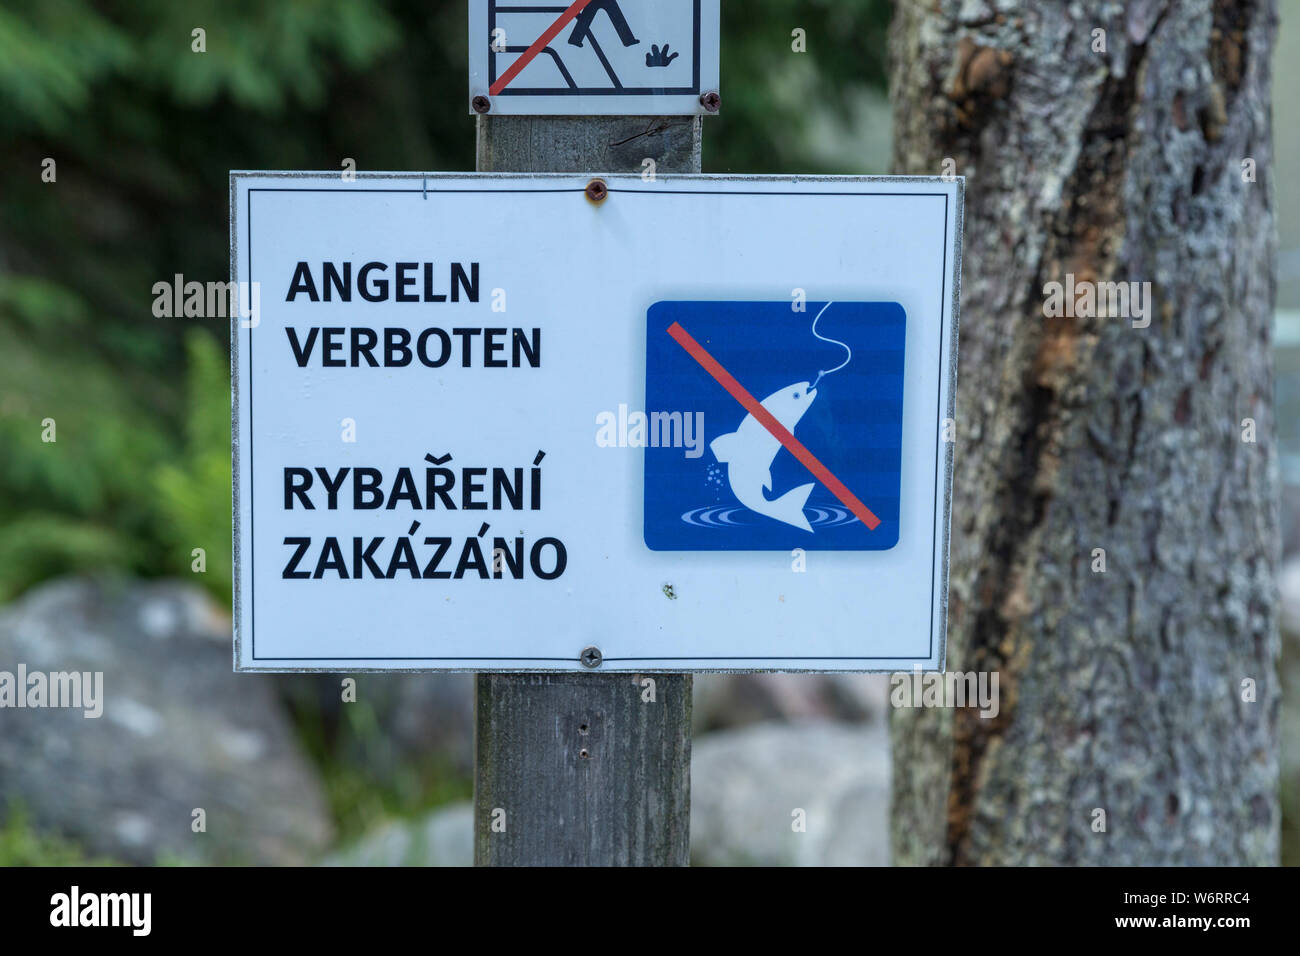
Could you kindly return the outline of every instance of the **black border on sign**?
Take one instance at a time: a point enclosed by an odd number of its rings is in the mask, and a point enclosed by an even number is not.
[[[691,95],[700,93],[701,53],[701,0],[693,0],[693,87],[657,88],[653,87],[575,88],[518,88],[510,84],[496,96],[544,96]],[[494,84],[497,78],[495,51],[490,49],[491,38],[496,24],[497,0],[488,0],[488,27],[489,52],[487,56],[488,86]],[[505,8],[504,12],[548,12],[563,13],[567,8],[567,4],[556,7],[525,6]]]
[[[253,341],[251,325],[248,330],[248,393],[249,555],[250,577],[249,638],[252,661],[317,663],[394,661],[464,663],[501,661],[574,664],[575,657],[475,656],[443,657],[392,656],[260,657],[256,654],[255,601],[255,501],[254,464]],[[941,287],[939,323],[942,334],[943,312],[947,302],[947,253],[952,213],[947,192],[808,190],[627,189],[610,186],[610,192],[621,192],[629,195],[686,194],[733,196],[866,196],[931,197],[944,199],[944,227],[941,255]],[[939,475],[945,354],[955,346],[958,319],[954,294],[950,341],[940,340],[935,412],[935,465],[932,510],[932,543],[929,632],[925,662],[934,657],[934,628],[939,539],[938,516]],[[720,669],[726,669],[727,662],[761,661],[766,663],[835,661],[840,662],[913,661],[919,666],[922,661],[917,655],[869,656],[750,656],[604,657],[605,663],[689,664],[693,662],[717,662]],[[386,188],[246,187],[246,243],[247,283],[252,284],[252,194],[258,192],[312,192],[345,195],[360,192],[417,194],[428,197],[427,177],[422,189]],[[434,192],[483,194],[494,193],[539,193],[584,192],[582,186],[554,188],[465,188],[435,189]],[[955,389],[955,354],[950,354],[948,380]],[[264,176],[276,174],[252,173],[232,174],[232,198],[237,198],[234,176]],[[276,672],[275,667],[241,669],[236,655],[235,670]],[[802,669],[766,666],[756,670],[794,672]],[[237,606],[234,624],[237,635],[243,626]],[[568,673],[570,669],[545,668],[543,672]],[[233,590],[238,600],[240,580],[236,575]],[[239,494],[239,474],[234,475],[235,495]],[[233,374],[238,375],[237,355],[232,363]],[[239,564],[240,548],[236,539],[235,555]],[[240,436],[236,430],[231,439],[237,444]],[[951,457],[948,461],[948,482],[951,478]],[[692,672],[707,672],[708,668],[692,668]],[[949,392],[950,406],[956,394]],[[954,264],[961,263],[959,250]],[[958,179],[958,196],[963,191]],[[935,667],[943,668],[941,659]],[[237,414],[237,403],[231,411]]]

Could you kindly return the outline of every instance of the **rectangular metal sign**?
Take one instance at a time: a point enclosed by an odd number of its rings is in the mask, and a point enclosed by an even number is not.
[[[536,6],[513,0],[469,0],[470,112],[500,115],[650,115],[718,113],[719,106],[719,0],[583,0]]]
[[[609,177],[603,199],[592,201],[587,176],[549,175],[262,173],[231,174],[231,270],[250,313],[232,328],[236,670],[903,670],[943,665],[963,182],[933,177]]]

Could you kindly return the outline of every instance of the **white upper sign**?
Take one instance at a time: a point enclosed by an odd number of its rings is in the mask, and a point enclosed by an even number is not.
[[[600,655],[599,670],[902,670],[943,664],[949,491],[962,183],[931,178],[610,177],[603,203],[586,198],[587,177],[486,175],[232,173],[232,276],[255,308],[233,328],[236,667],[242,670],[585,669]]]
[[[635,115],[699,114],[718,112],[719,46],[719,0],[579,0],[570,4],[530,5],[514,0],[469,0],[470,111],[476,113],[574,115],[630,114]]]

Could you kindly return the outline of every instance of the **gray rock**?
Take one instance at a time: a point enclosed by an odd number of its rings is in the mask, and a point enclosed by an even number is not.
[[[97,582],[70,578],[41,586],[0,612],[0,671],[58,671],[103,672],[103,715],[96,719],[70,709],[0,709],[0,815],[21,806],[33,828],[60,832],[98,855],[145,864],[161,860],[290,864],[311,861],[328,843],[332,830],[320,784],[302,755],[269,676],[232,674],[230,619],[196,588],[176,583]],[[199,807],[206,813],[206,832],[192,833],[193,811]]]
[[[1284,561],[1278,571],[1277,578],[1280,601],[1280,625],[1283,632],[1293,635],[1300,635],[1300,557],[1293,557]]]
[[[888,735],[883,721],[865,725],[846,725],[820,721],[787,724],[763,724],[705,735],[695,741],[692,762],[691,858],[694,865],[757,865],[794,866],[889,865],[888,813],[890,793]],[[803,811],[805,832],[795,831],[796,811]]]
[[[692,764],[692,862],[699,865],[888,865],[889,774],[887,737],[883,723],[861,726],[814,721],[791,724],[766,724],[704,735],[695,742]],[[473,860],[473,804],[465,802],[446,806],[416,821],[390,821],[324,861],[330,866],[468,866]],[[804,810],[807,832],[794,832],[794,809]]]
[[[393,821],[364,836],[353,845],[327,858],[322,865],[330,866],[392,867],[399,866],[469,866],[473,864],[473,806],[467,801],[442,807],[417,821]]]
[[[1280,511],[1282,538],[1282,552],[1284,557],[1290,557],[1300,551],[1300,485],[1284,483],[1280,491]]]
[[[432,766],[441,772],[469,776],[473,768],[473,674],[350,674],[342,672],[336,675],[277,675],[276,683],[291,706],[321,720],[327,744],[339,761],[364,769],[369,778],[378,785],[400,786],[402,777],[418,765]],[[356,682],[356,702],[342,704],[342,679],[351,676]]]
[[[697,675],[694,681],[694,731],[698,734],[765,721],[815,719],[854,722],[884,720],[887,709],[888,676],[855,674],[707,674]]]

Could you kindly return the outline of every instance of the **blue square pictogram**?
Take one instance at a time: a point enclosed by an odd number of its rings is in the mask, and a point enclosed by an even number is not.
[[[644,538],[651,550],[887,550],[899,541],[904,354],[907,318],[901,304],[890,302],[810,302],[799,312],[788,302],[664,301],[649,307],[647,319],[644,498]],[[745,398],[762,405],[755,415],[746,410]]]

